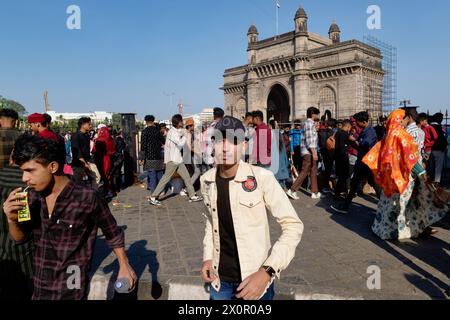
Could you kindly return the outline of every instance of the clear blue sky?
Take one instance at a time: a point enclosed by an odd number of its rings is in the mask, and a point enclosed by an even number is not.
[[[51,108],[59,112],[102,110],[118,112],[136,112],[140,115],[153,114],[161,119],[177,112],[176,104],[179,98],[191,106],[186,108],[187,113],[199,112],[205,106],[223,106],[223,93],[218,88],[222,86],[224,68],[246,64],[247,31],[250,24],[257,25],[261,39],[275,35],[275,0],[131,0],[70,0],[0,0],[0,42],[0,95],[19,101],[31,112],[43,110],[43,91],[48,89]],[[301,2],[309,15],[309,30],[326,36],[331,21],[337,20],[342,32],[342,40],[361,39],[364,34],[370,34],[398,47],[398,99],[407,98],[431,111],[450,107],[450,82],[447,76],[450,72],[450,43],[448,35],[450,27],[450,0],[420,1],[396,0],[380,0],[376,1],[356,0],[335,1],[331,0],[281,0],[280,21],[280,33],[293,30],[295,12]],[[366,10],[369,4],[379,4],[382,15],[382,30],[369,31],[366,26]],[[82,30],[71,30],[66,29],[66,8],[73,3],[81,7]],[[173,106],[163,92],[175,92]]]

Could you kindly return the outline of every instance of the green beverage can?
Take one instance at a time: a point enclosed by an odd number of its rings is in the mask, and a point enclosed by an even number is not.
[[[21,193],[16,193],[16,197],[18,197],[17,201],[25,204],[26,205],[22,209],[18,211],[18,222],[20,223],[30,221],[31,219],[30,211],[28,201],[28,192],[19,192]]]

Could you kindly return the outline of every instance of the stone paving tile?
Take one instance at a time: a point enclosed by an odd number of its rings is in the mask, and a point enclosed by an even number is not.
[[[379,239],[372,233],[370,228],[374,217],[375,205],[359,198],[348,216],[335,215],[329,208],[332,203],[329,199],[313,200],[302,194],[300,200],[293,203],[305,226],[303,239],[289,268],[282,273],[282,279],[278,281],[277,292],[298,289],[306,293],[334,294],[345,297],[362,297],[372,299],[419,299],[444,298],[442,291],[450,288],[449,278],[450,274],[450,221],[448,217],[438,225],[440,231],[435,237],[403,242],[386,242]],[[138,187],[133,187],[121,193],[119,198],[122,204],[131,204],[133,208],[110,207],[119,225],[125,227],[126,240],[130,258],[139,270],[143,281],[150,281],[152,275],[149,270],[148,261],[157,266],[157,278],[166,280],[178,276],[198,276],[202,261],[202,247],[205,219],[201,213],[207,211],[203,203],[190,203],[181,197],[171,197],[164,201],[162,206],[157,208],[150,206],[145,198],[149,193]],[[97,242],[94,259],[94,264],[99,272],[106,266],[117,263],[113,253],[100,238]],[[371,265],[380,266],[382,279],[382,290],[367,290],[367,268]],[[273,243],[279,236],[282,230],[272,218],[271,223],[270,234]]]

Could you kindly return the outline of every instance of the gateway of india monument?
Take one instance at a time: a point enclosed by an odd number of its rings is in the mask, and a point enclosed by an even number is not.
[[[295,16],[295,30],[273,38],[260,40],[257,28],[253,25],[248,29],[248,64],[226,70],[224,76],[224,84],[223,88],[225,101],[225,112],[238,118],[243,117],[247,111],[261,110],[265,113],[266,121],[273,118],[279,123],[287,123],[306,118],[306,109],[312,106],[319,108],[322,116],[328,109],[332,114],[332,118],[345,119],[360,111],[368,111],[373,121],[382,115],[382,93],[384,72],[382,68],[382,56],[380,50],[356,40],[341,41],[341,30],[335,22],[331,24],[327,38],[308,31],[308,16],[303,8],[299,8]]]

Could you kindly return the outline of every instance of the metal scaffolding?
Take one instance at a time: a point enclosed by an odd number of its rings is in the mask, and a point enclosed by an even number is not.
[[[370,35],[364,35],[364,41],[365,43],[380,50],[383,57],[382,62],[382,67],[385,73],[384,77],[383,86],[383,95],[382,99],[383,111],[385,113],[389,113],[393,111],[398,106],[397,97],[397,48],[374,37]]]

